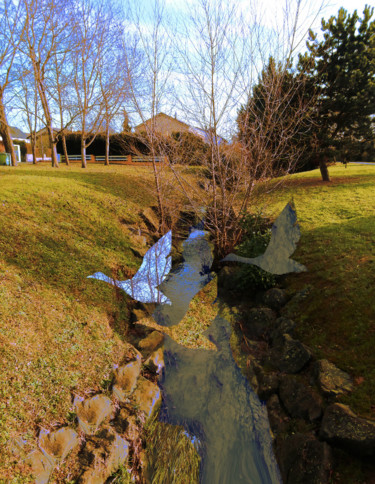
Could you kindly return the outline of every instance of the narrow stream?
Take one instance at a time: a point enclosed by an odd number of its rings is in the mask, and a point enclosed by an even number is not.
[[[165,369],[160,384],[163,394],[163,406],[160,418],[170,423],[184,426],[188,434],[196,438],[201,459],[200,482],[206,484],[271,484],[282,483],[275,458],[273,454],[272,443],[266,408],[261,402],[235,363],[230,346],[231,325],[221,314],[219,301],[217,300],[218,314],[204,334],[217,346],[217,351],[201,349],[189,349],[178,344],[167,336],[165,340]],[[188,309],[191,300],[212,278],[210,270],[213,261],[211,250],[204,231],[193,229],[190,235],[183,245],[184,262],[174,269],[160,287],[162,291],[172,304],[159,305],[152,316],[160,325],[169,326],[178,324]]]

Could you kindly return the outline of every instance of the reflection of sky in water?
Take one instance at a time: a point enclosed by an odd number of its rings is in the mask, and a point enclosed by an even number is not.
[[[146,253],[143,259],[141,266],[133,278],[123,281],[118,281],[111,278],[102,273],[98,272],[89,277],[104,281],[114,285],[123,290],[134,299],[140,302],[148,303],[171,304],[170,300],[160,291],[158,290],[158,286],[164,281],[171,268],[171,257],[169,256],[172,245],[172,232],[170,231],[159,239]]]
[[[229,342],[232,326],[218,314],[204,334],[216,344],[218,351],[209,351],[202,349],[188,349],[178,344],[169,337],[165,338],[165,370],[160,384],[163,392],[163,406],[160,418],[170,423],[183,426],[198,450],[202,458],[200,481],[207,484],[280,483],[280,478],[276,462],[273,455],[272,444],[266,410],[250,387],[248,382],[234,361]],[[184,263],[172,270],[161,288],[171,301],[171,305],[159,305],[153,315],[158,323],[170,326],[178,324],[188,309],[191,300],[212,278],[208,272],[212,264],[211,250],[203,231],[193,231],[183,245]]]

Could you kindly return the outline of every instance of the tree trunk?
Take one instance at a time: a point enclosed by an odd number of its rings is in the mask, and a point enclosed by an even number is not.
[[[105,163],[104,163],[107,167],[109,164],[109,126],[107,122],[106,131],[105,148]]]
[[[86,145],[85,140],[82,135],[81,140],[81,166],[82,168],[86,168],[87,167],[86,162]]]
[[[319,159],[319,166],[323,182],[324,181],[330,182],[330,179],[328,170],[326,162],[326,157],[324,157]]]
[[[67,153],[66,139],[64,134],[62,134],[62,141],[63,149],[66,165],[70,166],[68,165],[70,164],[69,162],[68,151]]]
[[[12,166],[17,166],[17,160],[15,154],[13,143],[10,133],[9,126],[7,122],[4,104],[3,103],[3,95],[0,90],[0,134],[2,137],[5,149],[5,151],[11,155],[11,162]]]
[[[36,145],[35,134],[31,134],[31,145],[33,161],[33,164],[37,164],[37,154]]]

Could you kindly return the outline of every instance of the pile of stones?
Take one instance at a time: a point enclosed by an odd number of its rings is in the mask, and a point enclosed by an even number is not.
[[[332,448],[338,448],[363,459],[375,456],[375,422],[355,415],[348,406],[340,403],[339,397],[354,390],[351,376],[325,359],[318,360],[311,349],[294,337],[295,322],[288,317],[288,305],[295,307],[296,299],[306,298],[308,288],[296,294],[292,299],[288,301],[287,292],[280,288],[274,288],[260,294],[255,298],[256,306],[242,312],[238,322],[243,334],[241,348],[247,355],[248,376],[250,383],[261,399],[266,402],[271,430],[273,434],[275,451],[284,483],[321,484],[330,482],[333,466]]]
[[[64,482],[73,478],[75,482],[83,484],[101,484],[106,482],[121,466],[128,469],[130,475],[140,475],[146,465],[142,439],[143,428],[159,409],[161,401],[161,393],[156,381],[164,365],[162,345],[164,337],[159,331],[151,331],[136,344],[138,348],[128,343],[121,364],[114,367],[112,382],[109,392],[93,395],[87,398],[75,396],[73,403],[77,420],[74,425],[64,426],[53,431],[41,430],[39,434],[36,448],[26,455],[23,451],[22,439],[10,442],[14,452],[25,464],[29,465],[36,484],[47,484],[66,460],[74,454],[72,467],[76,470]],[[129,460],[132,464],[130,469]]]

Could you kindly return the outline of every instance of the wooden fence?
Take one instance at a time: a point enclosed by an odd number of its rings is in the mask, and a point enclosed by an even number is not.
[[[109,164],[126,165],[148,166],[152,165],[152,157],[145,155],[139,156],[128,154],[130,155],[114,156],[109,156]],[[105,162],[105,156],[86,155],[86,163],[91,164],[89,163],[104,164]],[[69,155],[69,162],[74,163],[81,163],[81,155]],[[155,163],[161,163],[166,160],[166,157],[158,156],[160,157],[155,157]],[[65,156],[61,155],[60,160],[63,164],[65,161]]]

